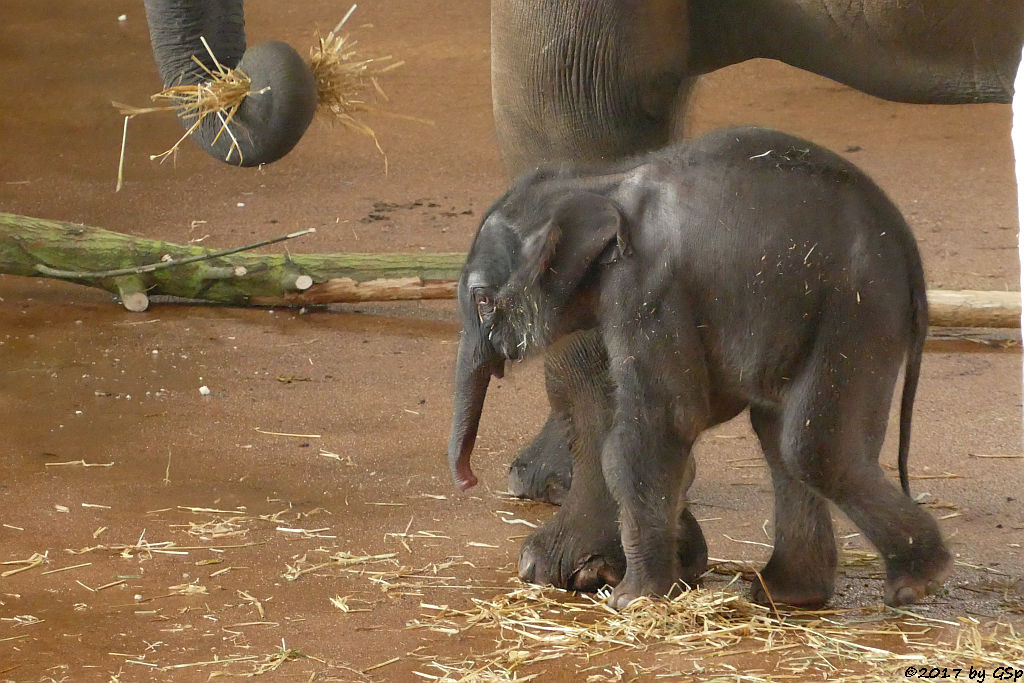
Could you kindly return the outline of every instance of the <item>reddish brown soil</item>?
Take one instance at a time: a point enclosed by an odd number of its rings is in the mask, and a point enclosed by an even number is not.
[[[538,363],[516,367],[489,395],[476,460],[483,484],[469,495],[455,494],[444,462],[457,328],[452,303],[347,306],[309,313],[163,304],[133,315],[96,289],[0,275],[0,562],[46,555],[46,564],[0,579],[0,678],[15,680],[204,680],[214,671],[248,672],[254,664],[167,667],[273,653],[284,644],[314,658],[283,663],[274,680],[416,680],[415,671],[441,675],[430,659],[449,661],[492,649],[496,630],[452,636],[406,626],[430,613],[421,603],[467,607],[471,597],[492,597],[511,585],[524,527],[504,519],[545,520],[552,509],[503,497],[506,465],[541,425],[546,409]],[[321,121],[282,162],[257,171],[229,168],[186,145],[173,164],[147,160],[181,135],[175,119],[163,115],[139,117],[129,127],[125,190],[114,194],[122,122],[109,101],[143,104],[158,85],[140,2],[5,2],[0,41],[0,211],[87,223],[180,243],[209,234],[206,245],[227,247],[313,225],[319,232],[288,248],[304,251],[465,251],[482,213],[506,182],[494,140],[489,97],[487,4],[475,1],[399,0],[361,6],[351,24],[367,53],[394,54],[407,64],[385,78],[392,111],[434,121],[433,126],[387,116],[370,119],[388,156],[389,173],[370,141]],[[932,288],[1017,288],[1016,223],[1008,106],[932,107],[889,104],[777,64],[759,62],[728,69],[703,82],[691,112],[694,132],[736,122],[765,124],[808,137],[860,163],[901,205],[918,237]],[[1021,353],[963,344],[929,347],[917,407],[911,465],[914,489],[950,505],[933,509],[959,560],[948,593],[921,606],[921,614],[1021,621],[1024,476],[1020,459],[975,457],[1021,454]],[[693,497],[714,557],[760,562],[772,504],[755,442],[742,418],[702,440]],[[276,37],[302,47],[338,19],[338,7],[301,0],[248,5],[250,43]],[[413,575],[381,584],[335,565],[287,581],[289,566],[318,563],[341,551],[364,555],[390,554]],[[582,680],[581,668],[643,662],[662,671],[692,671],[690,659],[671,651],[549,663],[548,677]],[[882,593],[877,567],[843,569],[836,603],[841,606],[877,605]],[[349,596],[347,614],[329,603],[334,596]],[[158,553],[167,541],[188,549],[179,554]],[[882,456],[888,467],[896,461],[891,437]],[[357,568],[389,572],[395,565],[382,562]],[[927,664],[967,667],[971,661],[934,661]]]

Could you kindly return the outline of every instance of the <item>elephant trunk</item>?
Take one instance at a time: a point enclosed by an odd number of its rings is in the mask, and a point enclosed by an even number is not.
[[[470,457],[474,447],[483,407],[491,375],[501,377],[503,373],[503,361],[497,356],[486,354],[469,339],[469,335],[464,331],[460,342],[456,367],[454,410],[448,450],[449,463],[456,486],[463,491],[476,485],[478,481],[470,466]]]
[[[230,122],[231,135],[222,132],[223,122],[217,117],[208,115],[192,133],[192,138],[211,155],[234,165],[252,166],[273,162],[288,153],[302,136],[311,121],[317,105],[316,83],[311,71],[297,52],[285,43],[271,41],[246,50],[242,0],[144,0],[154,55],[165,86],[194,84],[210,78],[201,66],[193,61],[193,56],[213,72],[216,68],[201,38],[205,39],[218,62],[227,68],[240,68],[251,80],[251,94],[244,99]],[[180,115],[183,124],[187,130],[195,124],[196,113]],[[238,150],[231,149],[236,142]]]

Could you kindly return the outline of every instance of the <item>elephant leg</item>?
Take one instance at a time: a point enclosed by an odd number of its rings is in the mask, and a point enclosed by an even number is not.
[[[757,581],[752,585],[752,599],[761,605],[773,603],[812,608],[823,606],[833,594],[837,557],[834,533],[827,501],[802,482],[793,477],[783,462],[779,449],[781,425],[778,414],[770,409],[751,406],[750,418],[770,468],[775,497],[774,518],[775,545],[771,557],[761,573],[761,582]]]
[[[511,494],[517,497],[562,505],[570,488],[573,474],[573,456],[569,446],[572,429],[570,410],[576,395],[592,397],[596,401],[603,382],[607,379],[603,351],[599,354],[593,347],[601,342],[591,333],[594,339],[582,342],[577,335],[547,351],[545,363],[545,382],[551,411],[539,434],[518,455],[510,466],[508,489]],[[592,377],[594,384],[590,386],[586,381]]]
[[[601,464],[601,448],[607,436],[613,414],[612,397],[613,387],[608,374],[608,362],[602,342],[596,333],[591,332],[572,336],[549,354],[547,362],[548,375],[547,390],[552,406],[566,416],[567,438],[572,456],[573,478],[561,508],[549,522],[529,536],[521,549],[519,577],[526,582],[551,585],[570,590],[595,591],[606,585],[614,586],[621,581],[627,566],[618,527],[618,507],[605,482]],[[682,531],[677,552],[680,568],[679,579],[692,586],[707,569],[707,548],[700,528],[689,509],[683,509],[678,523]],[[686,473],[686,487],[693,480],[692,466]]]
[[[493,0],[491,4],[491,48],[492,98],[497,137],[508,169],[515,176],[542,163],[565,161],[592,163],[626,157],[663,146],[670,140],[678,115],[692,82],[687,68],[688,46],[687,0],[650,0],[642,3],[617,1],[588,3],[568,2],[540,3],[529,0]]]
[[[884,600],[891,605],[909,604],[937,591],[954,566],[933,518],[885,476],[877,460],[887,426],[890,401],[902,359],[902,350],[883,339],[852,339],[835,337],[821,338],[805,369],[790,388],[780,414],[779,453],[788,473],[837,505],[864,534],[884,559],[887,575]],[[872,367],[875,372],[852,372],[847,369]],[[820,546],[809,550],[821,552]]]

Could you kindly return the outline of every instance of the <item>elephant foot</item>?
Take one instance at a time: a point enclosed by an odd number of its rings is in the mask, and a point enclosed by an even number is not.
[[[574,510],[571,503],[561,509],[550,522],[530,535],[523,544],[519,565],[519,578],[525,582],[553,586],[572,591],[595,592],[605,586],[618,586],[626,573],[626,561],[620,540],[618,523],[615,518],[616,506],[610,499],[606,504],[586,511]],[[678,583],[687,589],[696,586],[707,569],[707,547],[701,528],[687,508],[680,514],[680,540],[677,549],[673,583]]]
[[[520,452],[510,467],[508,489],[513,496],[560,505],[564,502],[572,481],[572,457],[567,436],[569,429],[567,420],[551,415],[536,438]]]
[[[816,577],[812,576],[815,572],[806,570],[789,572],[772,571],[768,566],[762,571],[760,580],[755,579],[751,589],[751,601],[761,605],[781,605],[809,609],[817,609],[822,607],[831,599],[834,588],[834,579],[832,575]]]
[[[708,562],[708,549],[701,529],[697,521],[688,508],[682,511],[679,521],[680,527],[680,533],[677,551],[677,555],[680,565],[679,580],[689,588],[696,587],[707,570]]]
[[[625,572],[626,563],[615,518],[599,513],[573,514],[572,508],[568,506],[560,509],[552,520],[534,532],[524,542],[519,561],[519,578],[525,582],[553,586],[567,590],[595,592],[606,585],[613,586],[620,582]]]
[[[940,592],[944,581],[953,570],[953,560],[945,550],[940,548],[933,559],[923,567],[917,567],[913,573],[901,573],[894,576],[892,571],[888,572],[885,590],[885,604],[896,607],[915,603],[927,596]]]
[[[629,571],[623,579],[614,589],[608,601],[609,606],[616,610],[622,610],[638,599],[644,597],[652,598],[661,597],[670,597],[675,591],[687,589],[686,585],[673,577],[683,573],[677,561],[672,561],[668,566],[643,572],[635,571]]]

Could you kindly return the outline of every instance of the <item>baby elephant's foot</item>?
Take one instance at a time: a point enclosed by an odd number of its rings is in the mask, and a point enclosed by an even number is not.
[[[707,545],[701,529],[689,509],[683,509],[679,521],[679,538],[674,558],[658,569],[653,570],[627,572],[622,581],[614,588],[608,604],[619,611],[640,597],[669,597],[676,591],[687,590],[697,586],[707,569]]]
[[[953,569],[953,560],[945,550],[940,548],[936,552],[934,557],[928,562],[906,573],[889,571],[885,588],[885,604],[896,607],[915,603],[927,596],[938,593],[941,589],[944,582]]]
[[[708,551],[705,539],[697,521],[687,507],[681,514],[679,519],[680,529],[680,537],[677,549],[677,557],[680,564],[679,580],[689,588],[696,587],[707,570]]]
[[[772,572],[770,567],[766,567],[758,581],[756,577],[751,588],[751,601],[761,605],[783,605],[811,609],[816,609],[825,605],[832,596],[834,588],[834,578],[831,570],[828,575],[814,576],[821,572],[803,571],[786,573]]]
[[[566,437],[567,428],[555,417],[551,417],[536,438],[522,450],[510,466],[508,488],[511,494],[517,497],[561,505],[564,501],[571,484],[572,476],[572,457]]]
[[[571,508],[563,507],[550,522],[534,532],[524,542],[519,561],[519,578],[525,582],[553,586],[568,590],[594,592],[606,585],[613,586],[619,583],[625,572],[625,560],[618,534],[618,528],[614,518],[597,515],[573,515]]]
[[[628,571],[623,579],[614,589],[608,601],[609,606],[617,610],[622,610],[641,597],[655,598],[660,597],[669,597],[677,591],[685,589],[675,577],[682,573],[681,569],[676,562],[669,566],[654,572]]]

